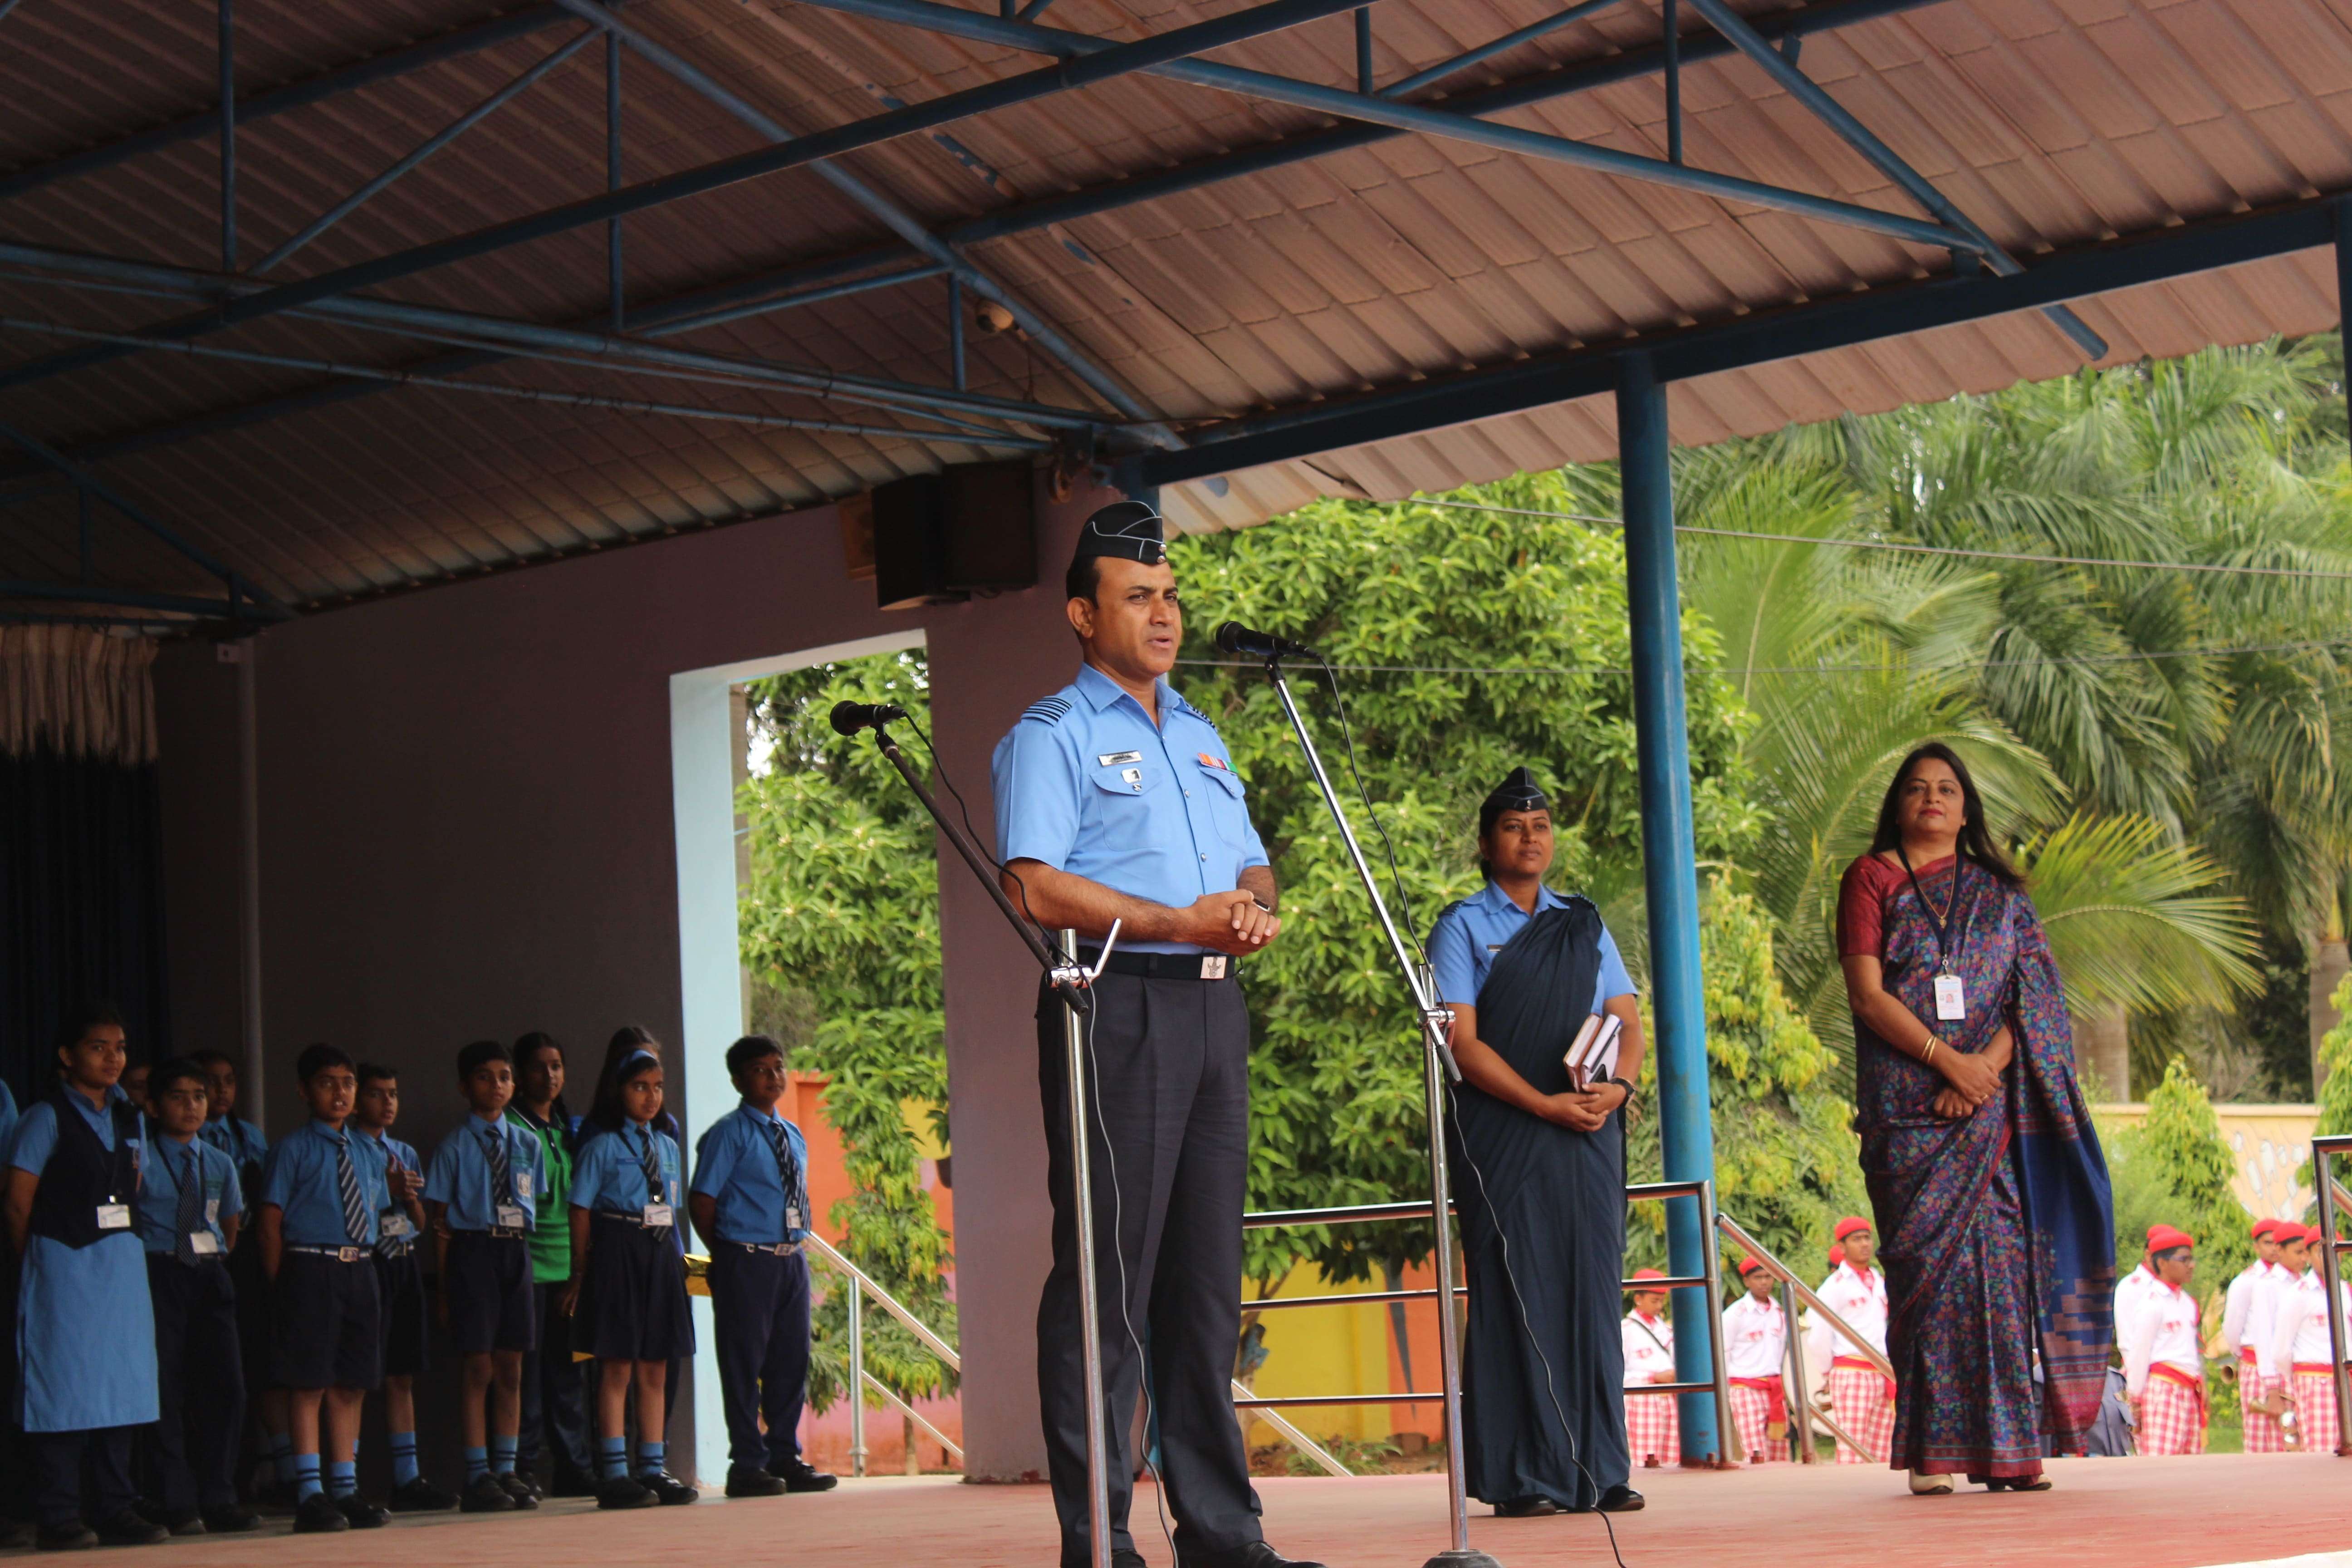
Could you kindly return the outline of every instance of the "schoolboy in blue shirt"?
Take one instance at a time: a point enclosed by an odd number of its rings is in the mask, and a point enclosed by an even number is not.
[[[418,1466],[414,1382],[425,1366],[429,1308],[416,1247],[425,1232],[423,1163],[412,1145],[390,1134],[400,1110],[398,1078],[394,1068],[364,1061],[357,1068],[359,1088],[351,1126],[357,1146],[381,1162],[391,1203],[379,1215],[374,1260],[382,1317],[383,1413],[392,1461],[393,1489],[388,1500],[393,1512],[436,1511],[457,1507],[457,1499],[423,1478]]]
[[[538,1138],[504,1118],[513,1092],[512,1056],[499,1040],[479,1040],[464,1047],[457,1058],[457,1078],[472,1114],[435,1150],[423,1193],[434,1231],[440,1277],[440,1315],[464,1361],[461,1417],[467,1474],[460,1506],[467,1512],[488,1512],[537,1507],[537,1489],[515,1470],[523,1357],[536,1343],[529,1239],[544,1187],[544,1152]]]
[[[207,1117],[208,1082],[204,1064],[181,1057],[153,1070],[149,1085],[152,1142],[134,1215],[145,1254],[157,1351],[159,1413],[154,1445],[165,1526],[174,1534],[237,1532],[256,1529],[260,1520],[236,1498],[236,1468],[246,1407],[236,1292],[226,1264],[244,1219],[239,1175],[230,1155],[200,1137]]]
[[[809,1227],[805,1142],[800,1131],[775,1112],[789,1080],[780,1045],[769,1036],[749,1036],[730,1046],[725,1060],[742,1103],[698,1139],[688,1212],[711,1254],[709,1275],[722,1394],[731,1446],[726,1494],[732,1499],[831,1489],[837,1479],[814,1469],[801,1456],[797,1434],[806,1390],[810,1339],[808,1271],[800,1246]]]
[[[359,1496],[354,1453],[366,1393],[381,1384],[381,1310],[373,1261],[380,1213],[390,1202],[381,1163],[357,1146],[346,1125],[356,1098],[356,1071],[351,1056],[331,1045],[313,1044],[297,1057],[297,1074],[311,1120],[272,1147],[263,1181],[257,1230],[262,1264],[275,1292],[274,1381],[287,1391],[297,1500],[295,1530],[301,1533],[381,1527],[388,1515]],[[328,1472],[320,1476],[322,1426]]]

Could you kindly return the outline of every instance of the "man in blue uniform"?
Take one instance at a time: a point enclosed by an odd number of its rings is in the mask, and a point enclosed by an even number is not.
[[[1213,724],[1168,685],[1181,636],[1181,614],[1155,509],[1133,500],[1102,508],[1087,521],[1066,579],[1067,621],[1080,642],[1083,666],[1073,683],[1031,707],[994,751],[992,773],[1005,891],[1047,930],[1070,928],[1098,945],[1115,921],[1124,923],[1089,1026],[1093,1203],[1108,1418],[1112,1563],[1143,1568],[1128,1525],[1132,1468],[1127,1440],[1145,1344],[1162,1462],[1184,1568],[1286,1568],[1263,1539],[1229,1385],[1238,1331],[1248,1111],[1248,1025],[1233,959],[1259,951],[1278,933],[1276,880],[1246,809],[1245,792]],[[1037,1018],[1055,1256],[1038,1316],[1040,1400],[1066,1566],[1088,1563],[1085,1386],[1062,1003],[1041,985]]]

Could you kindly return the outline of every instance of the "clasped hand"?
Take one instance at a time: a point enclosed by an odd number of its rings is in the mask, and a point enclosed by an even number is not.
[[[1242,889],[1205,894],[1191,906],[1192,930],[1190,939],[1223,953],[1245,956],[1262,950],[1280,931],[1280,917],[1261,906],[1252,893]]]
[[[1937,1052],[1933,1065],[1943,1074],[1948,1086],[1937,1093],[1931,1105],[1935,1115],[1958,1121],[1969,1117],[2001,1092],[2005,1070],[2014,1055],[2014,1039],[2005,1026],[1984,1050],[1971,1054],[1947,1047]]]
[[[1571,1090],[1546,1097],[1546,1118],[1574,1131],[1594,1133],[1605,1125],[1609,1115],[1624,1104],[1627,1097],[1622,1087],[1605,1081],[1583,1091]]]

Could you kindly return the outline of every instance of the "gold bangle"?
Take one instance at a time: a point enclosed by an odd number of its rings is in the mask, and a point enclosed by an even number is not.
[[[1931,1033],[1927,1037],[1924,1053],[1920,1058],[1922,1065],[1931,1064],[1933,1057],[1941,1041]]]

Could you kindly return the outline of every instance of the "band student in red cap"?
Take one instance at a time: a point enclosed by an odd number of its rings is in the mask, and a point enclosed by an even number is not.
[[[2125,1365],[2126,1392],[2137,1415],[2138,1453],[2155,1457],[2200,1454],[2205,1450],[2207,1415],[2199,1304],[2188,1289],[2195,1272],[2192,1237],[2169,1225],[2157,1225],[2147,1232],[2147,1255],[2157,1284],[2134,1295],[2129,1316],[2117,1320],[2117,1337]]]
[[[2327,1319],[2327,1297],[2320,1249],[2325,1244],[2317,1226],[2282,1226],[2276,1233],[2281,1247],[2281,1263],[2297,1274],[2293,1286],[2274,1292],[2269,1357],[2272,1364],[2291,1378],[2291,1400],[2301,1448],[2305,1453],[2335,1454],[2339,1444],[2339,1425],[2333,1382],[2331,1339]],[[2337,1331],[2347,1332],[2347,1318],[2352,1318],[2352,1282],[2338,1283]]]
[[[1665,1313],[1667,1296],[1664,1290],[1635,1288],[1632,1292],[1633,1306],[1622,1321],[1623,1382],[1628,1390],[1645,1384],[1675,1381],[1674,1330]],[[1679,1464],[1677,1403],[1673,1395],[1629,1394],[1624,1397],[1627,1446],[1634,1467],[1671,1468]],[[1636,1281],[1659,1280],[1666,1277],[1657,1268],[1639,1268],[1632,1278]]]
[[[1846,1335],[1832,1331],[1826,1322],[1815,1321],[1806,1345],[1811,1365],[1827,1367],[1827,1405],[1838,1426],[1865,1447],[1860,1452],[1841,1439],[1836,1449],[1838,1464],[1889,1463],[1894,1417],[1894,1387]],[[1881,1356],[1885,1355],[1888,1297],[1885,1277],[1874,1267],[1876,1236],[1868,1221],[1852,1215],[1837,1221],[1834,1237],[1845,1255],[1815,1291],[1822,1302]]]
[[[1789,1458],[1787,1396],[1782,1370],[1787,1343],[1787,1317],[1773,1294],[1779,1280],[1759,1259],[1750,1256],[1738,1266],[1747,1293],[1723,1311],[1722,1329],[1732,1417],[1748,1463],[1756,1466]]]
[[[2279,1453],[2287,1451],[2286,1436],[2276,1416],[2267,1407],[2275,1382],[2262,1370],[2262,1347],[2269,1335],[2274,1289],[2282,1284],[2292,1287],[2293,1278],[2278,1262],[2279,1247],[2275,1233],[2284,1222],[2272,1216],[2255,1221],[2251,1231],[2258,1258],[2231,1281],[2226,1296],[2221,1336],[2226,1348],[2238,1358],[2238,1387],[2243,1413],[2243,1451],[2247,1453]]]

